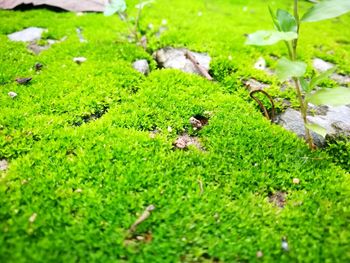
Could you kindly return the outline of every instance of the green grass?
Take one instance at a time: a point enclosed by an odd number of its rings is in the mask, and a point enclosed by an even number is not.
[[[158,27],[163,19],[167,19],[169,29],[158,39],[149,32],[149,53],[134,45],[121,40],[120,32],[126,32],[126,26],[116,17],[104,17],[100,14],[88,14],[78,18],[75,14],[36,10],[22,12],[0,11],[0,159],[6,158],[10,164],[8,171],[0,172],[0,262],[274,262],[346,262],[350,260],[350,198],[349,172],[332,162],[325,152],[310,152],[305,144],[294,135],[266,121],[255,105],[249,100],[241,79],[252,77],[272,84],[271,92],[279,93],[279,81],[251,68],[260,55],[273,67],[276,63],[269,55],[285,55],[283,44],[273,48],[256,48],[244,46],[244,34],[263,28],[271,28],[265,1],[210,1],[158,0],[154,6],[146,10],[141,22],[144,30],[150,22]],[[305,25],[299,54],[310,64],[312,57],[317,56],[336,62],[341,73],[350,73],[349,15],[333,21]],[[152,72],[147,78],[133,70],[131,64],[137,57],[152,60],[151,52],[166,45],[177,46],[207,52],[213,57],[212,73],[218,81],[213,83],[199,77],[172,70],[157,70],[153,61]],[[25,44],[10,42],[5,35],[29,26],[40,26],[50,29],[46,36],[59,39],[67,35],[67,39],[36,56],[26,51]],[[151,233],[152,240],[148,242],[133,240],[129,245],[124,241],[130,238],[127,230],[150,203],[157,207],[151,216],[137,228],[136,236]],[[183,151],[174,149],[173,143],[184,130],[200,139],[205,151],[194,148]],[[208,127],[195,132],[188,123],[190,116],[212,112]],[[287,201],[283,209],[269,202],[267,197],[278,191],[287,192]],[[32,76],[33,80],[26,86],[15,84],[14,78]],[[88,43],[80,43],[74,30],[81,26]],[[291,250],[285,253],[281,248],[281,239],[286,236]],[[88,60],[79,67],[72,59],[84,55]],[[45,65],[38,74],[32,69],[36,61]],[[279,7],[288,8],[290,1],[279,1]],[[19,95],[13,100],[6,94],[12,90]],[[154,128],[162,131],[153,138],[149,135]],[[255,253],[261,249],[264,258],[257,259]],[[293,177],[302,180],[299,185],[292,184]],[[28,220],[35,212],[37,216],[33,224]],[[88,117],[95,114],[103,116],[95,120]],[[203,182],[203,191],[201,195],[198,181]],[[303,3],[303,9],[311,4]]]

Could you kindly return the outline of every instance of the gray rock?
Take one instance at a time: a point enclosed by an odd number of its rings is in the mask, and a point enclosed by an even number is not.
[[[2,160],[0,160],[0,171],[4,171],[7,170],[8,166],[8,162],[4,159]]]
[[[148,61],[145,59],[140,59],[142,60],[138,60],[133,63],[133,68],[139,72],[145,75],[148,75],[150,70]]]
[[[313,67],[319,72],[324,72],[334,67],[335,65],[329,62],[323,60],[319,58],[315,58],[314,60],[313,58]],[[333,73],[330,78],[335,81],[342,85],[346,85],[350,83],[350,76],[346,75],[336,74],[338,73]]]
[[[190,52],[195,58],[202,67],[208,71],[209,71],[211,58],[210,56],[204,53],[198,53],[190,51],[184,48],[177,48],[167,47],[154,52],[154,56],[159,66],[165,68],[179,69],[180,70],[187,73],[191,73],[201,75],[200,73],[189,59],[186,58],[185,53]]]
[[[8,38],[13,41],[31,42],[34,41],[41,39],[42,33],[46,31],[46,29],[42,28],[34,27],[30,27],[25,29],[8,35]]]
[[[347,106],[341,106],[335,107],[327,106],[328,108],[325,115],[320,115],[308,116],[308,120],[312,123],[319,124],[317,125],[321,126],[327,130],[327,134],[332,134],[345,133],[347,132],[347,128],[345,127],[349,127],[350,123],[350,108]]]
[[[291,108],[288,108],[285,112],[278,116],[278,121],[276,122],[286,129],[293,132],[294,133],[298,136],[301,137],[305,137],[305,130],[303,120],[300,112],[295,110]],[[325,142],[325,139],[321,136],[313,132],[311,132],[315,144],[320,147],[324,146]]]
[[[307,118],[310,124],[316,124],[322,127],[326,130],[326,134],[334,136],[343,135],[350,136],[350,106],[341,106],[337,107],[325,106],[318,107],[311,105],[309,106],[315,110],[315,116],[308,116]],[[295,110],[289,107],[285,112],[278,116],[277,123],[289,130],[295,133],[300,137],[305,137],[305,130],[303,121],[300,112]],[[325,138],[311,131],[311,134],[314,140],[315,144],[319,147],[325,146]]]
[[[332,73],[331,79],[332,79],[342,85],[345,85],[350,84],[350,76],[346,75],[336,74],[337,73],[333,74]]]
[[[319,58],[314,58],[313,61],[313,66],[315,69],[316,70],[320,72],[324,72],[334,67],[335,65],[329,62],[323,60]]]

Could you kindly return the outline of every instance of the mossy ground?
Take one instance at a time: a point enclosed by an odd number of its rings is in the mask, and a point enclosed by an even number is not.
[[[126,25],[116,17],[105,17],[101,14],[87,14],[81,17],[71,13],[56,13],[45,9],[20,12],[0,11],[0,159],[6,158],[10,164],[8,171],[0,172],[0,262],[256,262],[350,262],[350,190],[349,174],[331,162],[327,153],[309,151],[304,143],[294,135],[268,122],[250,101],[240,79],[253,77],[271,84],[279,92],[277,79],[253,69],[252,65],[262,55],[273,68],[276,62],[269,55],[280,56],[285,55],[282,43],[274,47],[258,48],[244,46],[244,34],[260,29],[271,28],[265,1],[221,0],[210,1],[158,0],[151,8],[147,8],[141,22],[144,31],[150,22],[157,28],[165,18],[169,29],[158,39],[149,31],[149,52],[168,45],[208,52],[213,58],[211,74],[219,81],[212,83],[202,78],[173,70],[157,70],[153,61],[152,72],[147,78],[133,70],[131,64],[135,59],[145,58],[152,62],[151,55],[135,45],[122,40],[119,33],[126,32]],[[338,63],[340,73],[350,73],[350,16],[345,16],[331,21],[304,25],[301,39],[300,56],[309,63],[316,56]],[[10,42],[5,35],[30,26],[48,27],[46,37],[58,39],[67,36],[66,40],[35,56],[26,50],[25,44]],[[128,229],[150,203],[157,207],[150,217],[138,227],[136,235],[152,236],[151,242],[138,241],[124,242],[129,238]],[[174,149],[172,144],[183,129],[199,138],[206,151],[194,148],[184,151]],[[212,112],[208,125],[201,131],[193,131],[188,122],[190,116]],[[283,210],[268,202],[268,196],[278,191],[287,192],[286,204]],[[26,86],[15,84],[14,78],[32,76],[33,80]],[[76,27],[82,27],[87,43],[80,43],[76,35]],[[281,250],[281,237],[288,237],[290,252]],[[80,56],[86,57],[88,61],[78,66],[71,59]],[[36,61],[45,65],[38,74],[32,69]],[[278,1],[278,7],[290,9],[290,1]],[[162,131],[152,139],[149,134],[154,128]],[[7,96],[8,91],[15,91],[18,95],[14,100]],[[259,249],[265,255],[259,259],[255,256]],[[35,212],[37,216],[33,223],[28,220]],[[293,178],[300,178],[300,184],[293,184]],[[302,1],[302,9],[311,5]],[[199,181],[203,183],[203,194],[200,190]],[[102,115],[96,120],[88,116]],[[136,1],[128,1],[130,7]]]

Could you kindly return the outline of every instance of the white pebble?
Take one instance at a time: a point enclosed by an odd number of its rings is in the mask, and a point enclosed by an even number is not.
[[[8,93],[8,94],[11,98],[15,98],[17,95],[17,93],[11,91],[11,92]]]

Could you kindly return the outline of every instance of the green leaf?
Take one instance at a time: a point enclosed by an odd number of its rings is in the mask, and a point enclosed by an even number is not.
[[[307,92],[311,90],[309,85],[305,79],[306,78],[300,77],[302,78],[299,78],[300,83],[303,90],[303,91]]]
[[[337,106],[346,105],[350,104],[350,88],[340,87],[336,87],[338,88],[326,89],[322,89],[314,93],[307,96],[307,101],[315,105],[324,105]]]
[[[350,1],[348,0],[325,0],[315,5],[306,12],[302,18],[302,21],[309,22],[314,22],[328,19],[340,16],[350,11]]]
[[[310,90],[311,90],[317,86],[320,83],[326,79],[327,79],[335,72],[336,68],[337,67],[334,67],[330,69],[311,79],[309,86],[310,86]]]
[[[247,45],[258,45],[256,46],[272,45],[280,41],[290,41],[297,38],[298,34],[294,32],[280,32],[272,30],[262,30],[248,35],[248,40],[244,43]]]
[[[273,22],[275,26],[278,31],[281,31],[279,23],[275,14],[271,7],[272,6],[268,6],[269,11]]]
[[[280,9],[278,9],[277,12],[276,17],[278,21],[279,25],[279,30],[285,32],[297,32],[297,23],[294,17],[288,12],[284,10]]]
[[[283,58],[278,61],[278,63],[276,69],[276,73],[279,79],[283,81],[284,81],[292,77],[300,77],[304,75],[306,71],[307,66],[304,62],[298,61],[291,61],[287,58]]]
[[[309,123],[308,122],[305,126],[309,129],[322,136],[323,137],[325,137],[327,134],[327,130],[323,127],[317,124]]]
[[[120,13],[125,11],[126,9],[126,5],[125,0],[111,0],[106,4],[104,12],[105,17],[106,16],[110,16],[116,13]]]

